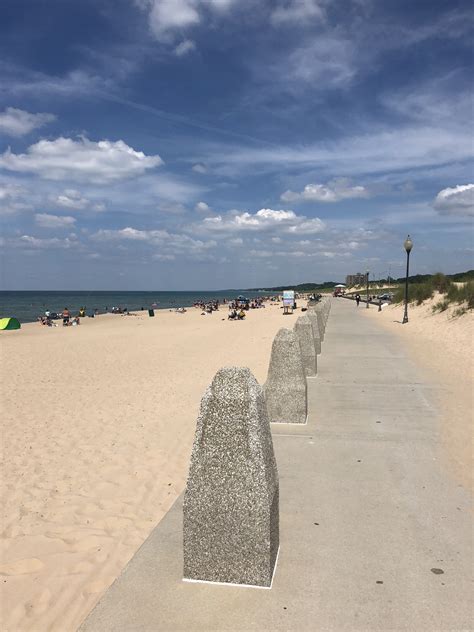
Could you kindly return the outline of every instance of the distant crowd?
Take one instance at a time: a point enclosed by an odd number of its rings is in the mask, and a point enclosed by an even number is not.
[[[254,299],[250,299],[240,296],[235,299],[230,300],[223,298],[222,305],[218,299],[206,302],[204,301],[196,301],[193,306],[198,309],[201,309],[201,315],[207,315],[219,310],[220,306],[226,306],[229,312],[228,317],[229,320],[241,320],[245,319],[246,311],[253,309],[265,308],[264,302],[269,299],[266,297],[258,297]]]
[[[200,309],[202,315],[210,315],[224,306],[228,308],[228,320],[244,320],[247,310],[265,308],[265,302],[270,301],[279,300],[275,297],[258,297],[251,299],[240,296],[235,299],[228,299],[224,298],[222,302],[217,299],[209,301],[200,300],[194,303],[194,308]],[[58,322],[62,320],[62,326],[76,326],[80,325],[81,319],[86,317],[93,318],[100,314],[98,307],[88,311],[86,307],[80,307],[76,314],[72,314],[67,306],[60,312],[55,312],[50,310],[46,310],[43,315],[38,316],[37,321],[42,325],[52,327],[60,326]],[[130,311],[127,307],[117,306],[112,306],[110,309],[107,305],[103,313],[108,313],[126,315],[130,315]],[[171,311],[182,314],[186,313],[186,309],[182,306]],[[158,307],[156,303],[153,303],[152,308]],[[146,309],[142,306],[141,311]]]

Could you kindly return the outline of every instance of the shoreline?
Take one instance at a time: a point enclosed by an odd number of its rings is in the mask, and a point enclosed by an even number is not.
[[[39,317],[43,316],[47,309],[53,313],[61,313],[66,305],[74,316],[79,312],[80,307],[84,306],[89,313],[98,310],[99,315],[111,313],[110,309],[115,305],[123,308],[128,308],[132,301],[137,301],[135,307],[130,307],[129,311],[137,312],[162,309],[191,308],[195,303],[202,302],[206,303],[218,300],[221,304],[224,299],[228,302],[236,299],[239,293],[243,293],[251,300],[267,298],[277,295],[270,292],[253,292],[220,290],[205,292],[182,292],[183,296],[180,296],[181,292],[149,292],[150,296],[145,296],[143,292],[132,292],[135,296],[126,296],[127,292],[123,293],[110,291],[103,293],[97,292],[98,296],[93,297],[85,293],[77,292],[77,296],[67,292],[56,292],[59,296],[55,297],[49,292],[31,292],[32,296],[37,298],[32,302],[28,301],[24,302],[21,297],[16,296],[15,300],[6,300],[0,290],[0,300],[4,298],[3,304],[0,303],[1,318],[17,318],[22,325],[36,322]],[[22,293],[10,291],[13,297]],[[160,296],[160,294],[169,294],[169,296]]]
[[[143,310],[139,309],[135,310],[133,309],[127,313],[100,312],[93,317],[87,316],[80,317],[80,326],[91,321],[101,320],[105,317],[136,317],[153,318],[148,315],[148,308]],[[151,308],[155,313],[166,312],[181,314],[177,309],[186,309],[184,313],[195,312],[202,308],[195,307],[194,305],[188,306],[184,305],[179,307],[169,308]],[[38,320],[21,323],[21,328],[30,327],[33,325],[38,325],[48,330],[50,327],[43,325]],[[228,312],[228,303],[223,303],[219,305],[219,310],[213,312],[213,314],[223,314]],[[62,318],[53,321],[52,328],[57,326],[61,328],[63,327]],[[280,302],[274,301],[273,304],[280,306]],[[250,309],[247,311],[251,312],[256,311],[256,309]],[[271,304],[271,301],[266,301],[266,303]],[[71,315],[71,319],[76,316]]]

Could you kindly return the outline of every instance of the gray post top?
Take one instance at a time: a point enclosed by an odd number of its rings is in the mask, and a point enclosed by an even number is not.
[[[247,464],[243,471],[255,470],[262,471],[262,466],[267,477],[271,479],[277,476],[272,444],[272,439],[262,389],[248,367],[221,367],[217,372],[202,398],[191,459],[188,488],[198,470],[205,470],[209,468],[222,472],[225,478],[241,468],[241,461]],[[272,481],[273,485],[277,485],[277,481]]]

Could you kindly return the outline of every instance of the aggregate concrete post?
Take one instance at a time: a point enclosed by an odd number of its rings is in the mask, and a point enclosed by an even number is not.
[[[264,386],[264,391],[268,414],[270,422],[283,423],[306,423],[307,417],[307,387],[303,362],[297,338],[294,332],[288,329],[282,328],[277,333],[273,342],[267,380]]]
[[[269,422],[262,388],[248,368],[226,367],[219,370],[202,398],[193,447],[183,509],[184,579],[191,580],[271,587],[279,545],[279,482]]]
[[[326,325],[328,317],[329,313],[329,304],[330,306],[329,299],[326,297],[325,296],[321,304],[321,308],[324,315],[325,323]]]
[[[313,338],[316,355],[321,353],[321,340],[318,321],[316,312],[314,310],[308,309],[306,314],[310,321],[312,326]]]
[[[312,311],[317,314],[317,319],[319,330],[320,337],[321,341],[324,341],[325,324],[325,320],[324,315],[322,310],[322,306],[318,305],[314,305],[316,306],[311,306],[308,311]]]
[[[298,341],[302,357],[304,370],[306,377],[314,377],[317,373],[317,357],[314,340],[313,331],[313,327],[310,318],[305,314],[298,318],[294,326],[294,330]]]

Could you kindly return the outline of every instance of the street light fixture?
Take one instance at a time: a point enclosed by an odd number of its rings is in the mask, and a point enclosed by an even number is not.
[[[367,270],[366,273],[366,308],[369,308],[369,270]]]
[[[402,324],[408,323],[408,288],[409,266],[409,261],[410,253],[413,247],[413,243],[409,234],[404,243],[404,247],[406,251],[407,255],[406,277],[405,282],[405,306],[404,315],[403,319]]]

